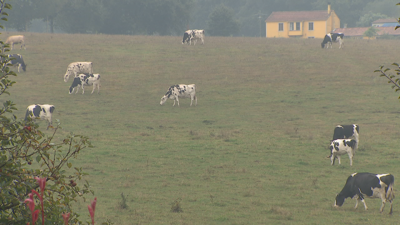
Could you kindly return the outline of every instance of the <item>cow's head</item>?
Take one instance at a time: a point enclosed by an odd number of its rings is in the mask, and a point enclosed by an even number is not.
[[[161,98],[160,105],[162,105],[167,101],[168,97],[165,95]]]
[[[64,82],[67,82],[71,73],[69,70],[68,70],[64,76]]]
[[[345,197],[339,193],[340,194],[337,194],[334,205],[332,206],[337,207],[338,207],[342,206],[345,200]]]

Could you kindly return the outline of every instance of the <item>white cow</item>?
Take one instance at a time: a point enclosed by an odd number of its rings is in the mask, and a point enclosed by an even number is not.
[[[336,139],[331,142],[330,149],[331,153],[330,157],[331,161],[331,165],[335,165],[334,164],[336,157],[338,158],[339,162],[339,164],[341,164],[340,157],[340,155],[348,154],[350,161],[350,166],[352,166],[353,160],[354,155],[358,145],[357,146],[357,141],[353,139]]]
[[[75,77],[82,73],[91,74],[93,74],[93,63],[91,62],[73,62],[68,65],[66,73],[64,76],[64,82],[67,82],[69,78],[69,76],[73,75]]]
[[[100,83],[100,74],[79,74],[78,76],[74,78],[73,82],[69,89],[69,94],[72,94],[74,90],[75,86],[77,89],[75,93],[75,94],[78,93],[79,89],[79,87],[82,87],[82,94],[84,94],[84,86],[86,85],[91,86],[89,85],[93,85],[93,89],[91,93],[92,95],[96,87],[98,88],[98,92],[96,93],[99,93]]]
[[[175,101],[177,101],[179,107],[179,98],[191,98],[191,102],[190,105],[191,107],[194,99],[195,101],[195,105],[197,105],[197,100],[195,88],[195,84],[190,84],[188,85],[184,84],[180,84],[178,85],[172,85],[161,99],[160,105],[163,105],[167,100],[168,99],[173,99],[174,101],[173,107],[174,105],[175,107]]]
[[[200,40],[204,46],[204,30],[193,30],[192,35],[190,41],[190,45],[193,40],[194,45],[196,44],[197,40]]]
[[[5,43],[7,44],[11,44],[11,50],[13,50],[14,44],[19,44],[19,43],[21,44],[21,48],[20,48],[21,50],[23,45],[25,50],[26,50],[25,44],[24,41],[24,36],[22,35],[14,35],[16,36],[11,36],[6,39]]]
[[[52,122],[52,115],[55,109],[54,105],[44,104],[43,105],[37,104],[32,104],[34,105],[29,105],[27,108],[25,119],[26,120],[27,120],[29,116],[30,118],[46,120],[48,121],[48,125],[47,129],[51,126]]]

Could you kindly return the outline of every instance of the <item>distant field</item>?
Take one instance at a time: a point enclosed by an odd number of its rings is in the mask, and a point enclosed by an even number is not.
[[[320,39],[274,39],[206,37],[204,45],[189,46],[181,44],[182,37],[138,36],[22,33],[26,36],[26,50],[13,50],[23,55],[28,69],[16,78],[17,84],[11,90],[11,97],[20,110],[15,114],[22,120],[26,106],[35,103],[47,103],[56,105],[54,118],[61,121],[60,139],[65,134],[72,132],[89,136],[95,148],[85,150],[74,163],[90,174],[89,180],[98,199],[96,217],[98,225],[108,219],[115,224],[183,224],[188,225],[239,224],[394,224],[399,222],[400,200],[394,199],[394,215],[388,216],[388,206],[383,214],[379,213],[380,199],[365,199],[370,209],[365,212],[362,204],[354,211],[355,200],[347,199],[343,207],[335,210],[332,206],[336,195],[342,188],[348,176],[355,172],[391,173],[400,179],[399,155],[400,109],[399,94],[391,90],[386,80],[373,71],[380,66],[400,61],[398,40],[345,40],[345,48],[340,51],[335,43],[332,49],[320,49]],[[342,165],[330,166],[328,146],[336,124],[360,124],[360,145],[351,168],[347,156],[342,156]],[[75,61],[93,61],[94,71],[102,75],[100,94],[90,95],[91,87],[87,87],[86,94],[68,94],[71,79],[65,84],[63,78],[68,64]],[[195,83],[197,88],[198,106],[189,108],[190,100],[182,99],[179,106],[172,107],[173,101],[168,100],[163,107],[158,104],[170,85],[180,83],[188,84]],[[78,202],[77,208],[83,218],[89,220],[86,202]],[[170,208],[176,200],[184,212],[174,214]],[[119,208],[122,192],[127,198],[128,209]],[[3,41],[11,33],[2,33],[0,37]]]

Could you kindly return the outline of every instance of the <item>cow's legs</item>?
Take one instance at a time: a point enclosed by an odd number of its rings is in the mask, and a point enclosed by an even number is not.
[[[22,66],[19,62],[18,65],[18,72],[19,74],[21,67],[22,69]]]
[[[175,97],[178,104],[178,106],[180,106],[179,99],[177,96]]]
[[[91,93],[92,95],[95,90],[96,86],[97,85],[93,84],[93,88]]]
[[[84,94],[84,84],[81,85],[82,89],[82,94]]]
[[[383,199],[381,195],[382,201],[381,208],[380,209],[380,213],[382,213],[385,206],[386,201],[384,198]]]
[[[353,160],[353,154],[349,153],[348,155],[350,160],[350,166],[352,166]]]
[[[76,95],[78,93],[80,86],[81,85],[77,85],[76,89],[77,87],[77,89],[75,93]]]
[[[368,208],[366,204],[365,199],[361,199],[362,203],[363,202],[365,210],[369,209]]]
[[[356,203],[354,209],[357,209],[359,201],[358,197],[357,196]]]

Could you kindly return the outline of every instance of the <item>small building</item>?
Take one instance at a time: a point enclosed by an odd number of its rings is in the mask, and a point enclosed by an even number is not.
[[[286,11],[272,12],[269,17],[265,20],[266,26],[266,38],[287,38],[291,37],[314,38],[323,38],[327,33],[331,32],[337,28],[340,28],[340,20],[334,11],[335,10],[331,10],[331,6],[329,3],[327,10],[307,11]]]
[[[344,37],[346,38],[361,39],[369,39],[363,35],[367,30],[371,28],[372,27],[355,27],[353,28],[338,28],[333,31],[339,33],[344,33]],[[400,37],[400,29],[395,30],[395,28],[393,27],[385,27],[381,26],[383,27],[375,27],[377,32],[376,31],[377,35],[376,38],[378,38],[383,35],[396,36]]]
[[[393,27],[398,26],[400,25],[398,21],[396,21],[398,20],[394,18],[391,18],[387,19],[379,19],[372,22],[372,26],[375,27]]]

